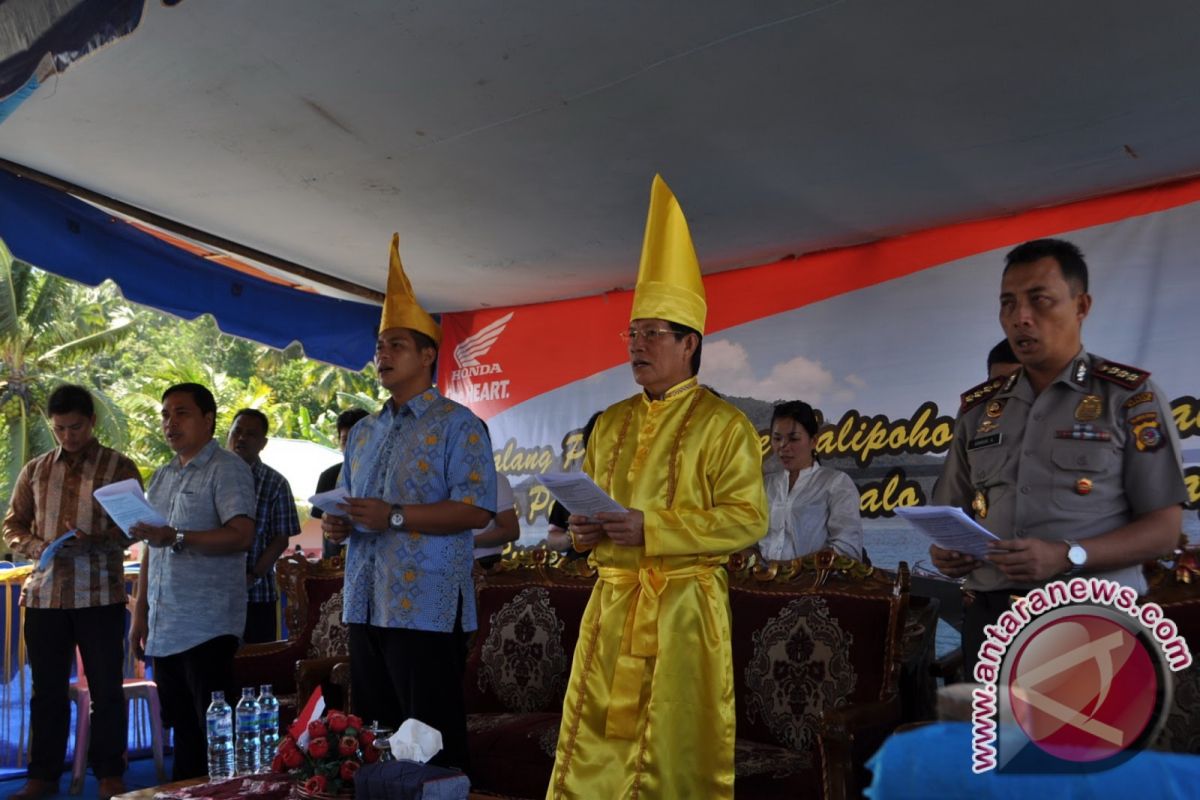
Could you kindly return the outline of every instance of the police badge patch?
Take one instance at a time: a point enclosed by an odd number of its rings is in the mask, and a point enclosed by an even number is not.
[[[1129,423],[1134,441],[1139,452],[1147,452],[1159,449],[1164,444],[1164,435],[1160,425],[1158,412],[1148,412],[1130,418]]]

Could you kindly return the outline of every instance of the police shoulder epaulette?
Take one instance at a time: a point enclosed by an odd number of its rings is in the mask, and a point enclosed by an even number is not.
[[[1001,390],[1007,382],[1007,377],[1000,377],[985,382],[970,389],[961,395],[960,413],[964,412],[984,401]]]
[[[1093,374],[1097,377],[1128,389],[1135,389],[1142,385],[1150,376],[1150,372],[1109,361],[1097,360],[1093,367]]]

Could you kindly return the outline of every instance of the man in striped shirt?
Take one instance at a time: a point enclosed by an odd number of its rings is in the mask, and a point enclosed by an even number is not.
[[[19,475],[3,527],[5,541],[14,552],[36,561],[53,541],[72,529],[75,533],[42,570],[39,566],[25,581],[19,603],[25,607],[24,635],[33,683],[30,705],[31,742],[27,784],[10,797],[29,800],[56,793],[65,758],[70,715],[68,687],[76,646],[80,651],[92,699],[89,761],[100,782],[101,799],[124,792],[127,721],[123,687],[125,594],[123,572],[124,536],[93,499],[92,490],[111,483],[140,476],[134,463],[121,453],[100,445],[92,433],[96,421],[93,399],[84,387],[64,384],[51,393],[47,406],[52,432],[60,447],[28,462]]]
[[[254,477],[256,497],[255,537],[246,561],[248,599],[244,643],[272,642],[277,638],[276,607],[278,592],[275,577],[275,563],[287,548],[289,538],[300,534],[300,526],[290,485],[282,474],[262,462],[260,455],[267,442],[268,421],[263,412],[246,407],[236,412],[227,439],[227,448],[242,458],[250,467]]]

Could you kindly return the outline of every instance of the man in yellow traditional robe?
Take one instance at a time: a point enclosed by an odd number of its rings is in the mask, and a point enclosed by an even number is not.
[[[575,549],[590,549],[599,577],[582,620],[547,798],[732,798],[735,714],[727,574],[722,567],[729,554],[751,545],[766,532],[767,518],[758,435],[742,412],[697,383],[706,306],[698,265],[682,212],[664,182],[656,175],[630,325],[625,333],[634,379],[645,391],[607,409],[599,418],[586,453],[584,470],[629,511],[569,519]]]

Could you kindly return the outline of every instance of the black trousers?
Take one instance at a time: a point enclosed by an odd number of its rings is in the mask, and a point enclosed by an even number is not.
[[[456,767],[469,774],[465,705],[462,691],[466,638],[459,623],[451,633],[377,627],[364,624],[349,624],[352,696],[354,712],[368,722],[375,720],[393,730],[410,717],[436,728],[443,736],[443,748],[429,763],[445,767]]]
[[[1012,595],[1024,593],[1011,590],[996,590],[992,591],[974,591],[963,597],[962,647],[964,662],[964,681],[975,682],[974,669],[978,659],[978,652],[985,639],[983,629],[987,626],[993,625],[1004,612],[1010,609]]]
[[[240,642],[235,635],[223,635],[176,654],[154,657],[154,678],[158,685],[164,725],[174,728],[174,761],[172,779],[176,781],[207,775],[206,711],[213,691],[222,690],[231,706],[235,706],[240,697],[234,695],[232,663]]]
[[[261,602],[252,602],[247,603],[246,625],[243,638],[245,643],[254,643],[271,642],[277,640],[276,616],[276,605],[275,601]]]
[[[123,687],[125,604],[119,604],[77,609],[25,609],[24,635],[32,677],[32,696],[30,702],[30,746],[29,777],[56,782],[63,771],[70,724],[69,680],[77,646],[82,657],[91,699],[91,727],[88,757],[97,778],[122,776],[126,767],[127,713]]]

